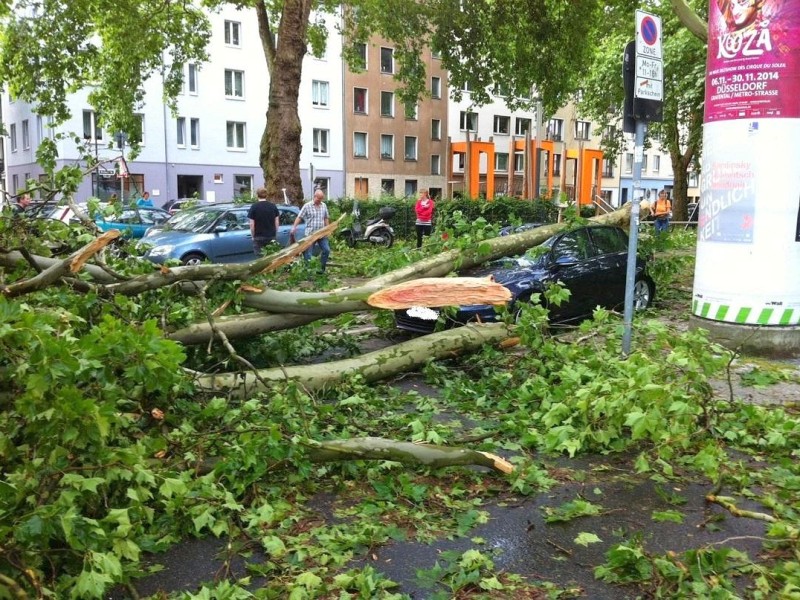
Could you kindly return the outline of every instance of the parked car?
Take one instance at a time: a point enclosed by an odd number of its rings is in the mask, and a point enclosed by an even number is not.
[[[161,226],[150,229],[140,243],[145,258],[159,264],[171,259],[176,259],[187,265],[201,264],[205,260],[218,263],[245,262],[255,259],[248,218],[249,204],[220,203],[199,206],[191,210],[178,212]],[[293,206],[278,205],[280,222],[276,240],[281,246],[289,245],[291,228],[300,209]],[[296,240],[304,236],[304,225],[300,224],[295,235]]]
[[[623,306],[627,271],[628,235],[620,228],[611,226],[586,226],[554,235],[538,247],[532,248],[520,257],[500,259],[469,274],[479,276],[492,275],[494,280],[508,288],[513,294],[509,309],[519,312],[522,304],[531,301],[533,294],[544,292],[549,284],[560,282],[571,291],[570,299],[559,306],[548,306],[551,321],[560,322],[569,321],[590,315],[596,306],[614,309]],[[417,307],[394,311],[397,328],[422,333],[433,332],[441,311]],[[647,272],[646,260],[639,258],[637,262],[634,292],[634,309],[639,310],[650,306],[655,294],[655,284]],[[456,316],[446,325],[462,324],[474,321],[494,321],[497,317],[494,307],[490,305],[459,306]],[[539,301],[546,303],[542,296]]]
[[[154,226],[162,223],[168,220],[170,216],[168,212],[158,208],[146,207],[131,207],[123,209],[119,215],[109,215],[107,216],[99,215],[95,218],[95,222],[101,230],[106,231],[113,229],[117,229],[121,231],[124,237],[135,239],[143,238],[147,230]]]
[[[196,198],[182,198],[178,199],[172,199],[162,206],[163,209],[168,211],[172,215],[187,208],[198,206],[201,201]]]

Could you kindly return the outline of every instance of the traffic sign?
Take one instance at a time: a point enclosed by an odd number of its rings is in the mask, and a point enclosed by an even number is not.
[[[637,55],[653,58],[660,60],[662,59],[661,27],[661,19],[657,16],[637,9],[636,14],[636,51]]]
[[[661,23],[660,17],[637,9],[636,14],[636,55],[635,64],[636,82],[634,88],[634,98],[663,102],[663,77],[662,54]]]
[[[97,168],[97,173],[99,176],[106,177],[112,177],[116,175],[116,170],[114,169],[102,168]]]

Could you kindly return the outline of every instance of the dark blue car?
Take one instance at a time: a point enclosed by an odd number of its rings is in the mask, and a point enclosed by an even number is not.
[[[220,203],[201,205],[176,213],[163,226],[151,228],[140,242],[140,247],[144,252],[144,257],[156,263],[163,263],[170,259],[176,259],[187,265],[193,265],[208,261],[218,263],[247,262],[255,259],[248,218],[249,204]],[[280,222],[276,241],[282,246],[289,245],[291,227],[299,211],[296,207],[288,205],[278,205]],[[304,225],[300,224],[295,235],[298,240],[304,236]]]
[[[597,306],[613,309],[621,307],[624,303],[627,269],[628,235],[621,228],[610,226],[586,226],[557,234],[520,257],[501,259],[469,274],[476,276],[492,275],[495,281],[503,285],[511,291],[512,297],[510,308],[518,311],[522,303],[529,302],[534,294],[542,294],[550,284],[559,282],[571,291],[569,300],[559,306],[548,306],[551,321],[562,322],[589,316]],[[441,313],[427,308],[413,307],[395,311],[396,325],[402,329],[423,333],[433,332]],[[655,293],[655,284],[646,269],[646,261],[637,258],[636,276],[634,290],[634,310],[646,309],[651,303]],[[458,312],[448,325],[461,324],[473,321],[494,321],[497,317],[492,305],[459,306]]]

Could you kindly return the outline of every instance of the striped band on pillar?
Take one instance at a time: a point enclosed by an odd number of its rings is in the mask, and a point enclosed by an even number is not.
[[[750,325],[777,326],[793,326],[800,325],[800,308],[789,309],[777,308],[757,308],[709,302],[703,302],[695,300],[692,306],[692,314],[698,317],[736,324]]]

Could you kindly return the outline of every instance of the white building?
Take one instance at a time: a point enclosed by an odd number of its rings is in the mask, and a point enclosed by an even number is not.
[[[162,86],[157,74],[145,83],[145,103],[139,112],[144,132],[139,156],[127,162],[128,178],[117,178],[118,160],[124,151],[112,133],[97,128],[85,89],[70,98],[71,119],[59,127],[59,132],[73,133],[87,140],[92,152],[104,162],[99,172],[88,175],[75,196],[79,201],[94,195],[106,199],[114,192],[127,198],[149,191],[157,206],[173,198],[197,196],[208,201],[223,201],[250,194],[264,183],[259,160],[259,146],[266,122],[269,78],[253,10],[238,10],[227,4],[220,12],[209,14],[213,29],[205,65],[187,65],[184,88],[177,101],[177,115],[172,115],[162,100]],[[305,195],[309,198],[315,184],[324,187],[331,196],[342,196],[344,188],[341,39],[331,22],[326,56],[321,59],[305,58],[298,110],[303,124],[301,170]],[[35,153],[43,137],[56,135],[29,104],[2,95],[2,112],[8,135],[5,140],[7,191],[13,196],[26,187],[26,180],[42,178],[42,171],[35,161]],[[70,140],[58,141],[58,167],[78,161],[79,154]]]

